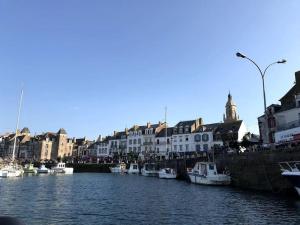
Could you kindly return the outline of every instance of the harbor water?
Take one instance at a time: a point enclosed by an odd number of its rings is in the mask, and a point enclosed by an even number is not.
[[[94,173],[80,173],[82,174],[64,175],[25,176],[21,178],[7,179],[0,179],[0,215],[16,216],[28,225],[47,224],[51,225],[112,224],[187,224],[300,224],[300,198],[285,198],[262,193],[249,192],[229,187],[220,187],[202,186],[175,180],[164,180],[133,175],[98,174]]]

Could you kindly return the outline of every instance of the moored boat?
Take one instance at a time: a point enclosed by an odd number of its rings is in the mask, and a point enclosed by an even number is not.
[[[49,173],[49,169],[47,168],[46,167],[43,163],[37,170],[37,173],[41,174],[42,173]]]
[[[299,196],[300,196],[300,161],[290,161],[288,162],[280,162],[279,165],[281,169],[282,172],[281,175],[289,180],[296,190]]]
[[[231,179],[229,175],[224,174],[220,174],[217,172],[216,163],[212,162],[197,162],[192,170],[188,170],[187,172],[192,183],[207,185],[228,185],[231,183]]]
[[[139,168],[137,163],[131,163],[129,169],[128,170],[128,174],[139,174]]]
[[[59,162],[56,166],[51,168],[54,173],[58,173],[69,174],[73,174],[73,168],[71,167],[66,167],[66,164],[62,162]]]
[[[15,177],[19,177],[23,175],[24,172],[21,166],[17,164],[10,163],[10,164],[3,167],[0,172],[0,177],[5,178]]]
[[[141,174],[144,176],[153,177],[157,177],[158,175],[158,170],[156,170],[156,167],[154,163],[145,163],[141,171]]]
[[[117,166],[111,167],[110,168],[111,173],[125,173],[127,172],[126,165],[123,161],[122,163],[115,165]]]
[[[35,173],[33,174],[37,173],[37,167],[36,169],[32,163],[29,164],[26,164],[24,168],[24,173]]]
[[[176,171],[174,169],[170,168],[164,168],[160,170],[158,174],[159,176],[159,178],[164,179],[176,179],[177,175]]]

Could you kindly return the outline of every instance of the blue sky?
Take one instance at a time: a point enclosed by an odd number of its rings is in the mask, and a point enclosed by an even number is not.
[[[218,0],[207,1],[201,0],[188,1],[168,0],[155,1],[137,0],[86,0],[17,1],[0,0],[0,100],[1,104],[0,119],[0,132],[13,131],[15,127],[18,102],[21,87],[24,82],[24,99],[20,123],[20,127],[28,126],[33,134],[45,131],[56,131],[63,126],[70,136],[96,138],[99,134],[106,135],[136,124],[144,124],[148,121],[154,123],[164,119],[164,107],[168,106],[168,123],[174,126],[178,121],[202,117],[205,123],[220,122],[222,118],[229,89],[238,107],[240,118],[244,120],[251,131],[257,132],[257,118],[263,111],[261,79],[256,68],[245,60],[235,57],[236,51],[240,51],[256,61],[262,68],[272,62],[284,58],[288,61],[286,65],[276,65],[271,68],[266,76],[267,104],[277,103],[281,96],[294,84],[294,72],[300,69],[299,57],[300,47],[300,2],[296,0],[285,1],[279,0],[258,1]]]

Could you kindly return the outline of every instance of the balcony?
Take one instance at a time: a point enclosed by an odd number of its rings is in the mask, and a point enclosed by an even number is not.
[[[281,131],[290,129],[298,127],[300,127],[300,120],[294,120],[296,121],[292,121],[288,123],[282,124],[278,124],[277,127],[277,131]]]
[[[148,142],[144,142],[143,145],[153,145],[154,144],[151,140],[151,143],[149,140]]]

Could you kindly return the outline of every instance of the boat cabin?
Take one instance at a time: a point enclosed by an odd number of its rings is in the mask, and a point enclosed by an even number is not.
[[[194,167],[193,172],[200,175],[204,176],[213,175],[217,175],[217,171],[216,164],[212,162],[197,162]]]

